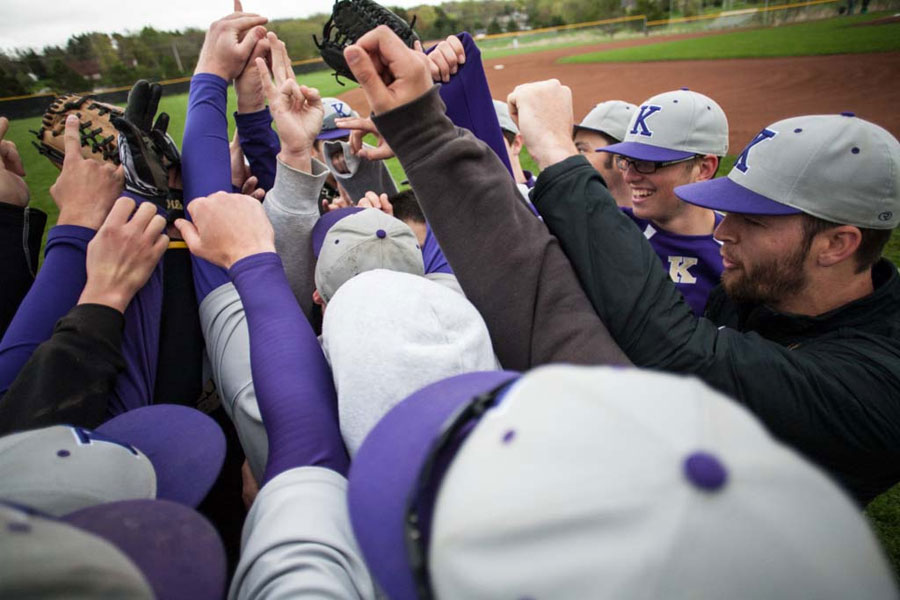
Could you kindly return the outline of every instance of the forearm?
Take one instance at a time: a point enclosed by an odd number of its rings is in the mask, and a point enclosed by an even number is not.
[[[51,336],[54,324],[75,305],[86,281],[86,247],[96,232],[91,229],[73,225],[58,225],[49,232],[44,263],[31,288],[19,307],[0,344],[0,391],[6,390],[37,346]]]
[[[96,304],[81,304],[71,309],[57,324],[51,338],[36,348],[0,402],[0,434],[63,423],[89,428],[98,427],[107,417],[107,404],[113,392],[117,376],[125,367],[121,350],[124,319],[122,313],[110,307]]]
[[[267,106],[259,111],[248,113],[234,113],[235,122],[237,127],[241,148],[249,164],[252,175],[257,176],[259,188],[267,191],[273,188],[276,175],[276,157],[281,149],[279,138],[271,126],[273,120]]]
[[[591,307],[559,245],[539,220],[520,202],[516,185],[492,150],[465,131],[456,129],[443,114],[443,107],[435,88],[415,101],[375,118],[376,124],[401,161],[441,247],[467,295],[486,319],[496,353],[505,368],[523,370],[538,364],[563,361],[581,363],[601,357],[604,363],[627,363],[627,359],[616,346]]]
[[[292,168],[279,160],[274,186],[267,196],[263,206],[275,232],[276,250],[281,258],[290,287],[304,314],[309,317],[313,308],[312,295],[314,288],[315,258],[312,251],[312,230],[319,217],[318,198],[327,177],[328,169],[319,161],[313,160],[310,174]]]
[[[285,470],[300,466],[321,466],[345,475],[349,464],[337,423],[336,396],[330,370],[317,339],[294,299],[286,280],[280,259],[273,253],[262,253],[245,258],[233,264],[229,272],[244,305],[250,337],[250,354],[254,385],[260,410],[269,437],[269,451],[264,481],[268,481]]]

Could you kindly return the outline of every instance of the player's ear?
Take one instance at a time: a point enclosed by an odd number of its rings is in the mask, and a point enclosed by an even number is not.
[[[320,306],[324,307],[325,303],[323,299],[319,293],[317,289],[313,291],[312,298],[314,303]]]
[[[694,168],[696,174],[694,180],[697,181],[702,181],[709,180],[715,177],[719,164],[719,157],[709,154],[701,157],[696,163]]]
[[[811,244],[810,251],[815,253],[817,262],[820,266],[827,267],[833,266],[848,260],[852,260],[861,242],[862,234],[858,227],[847,225],[841,225],[823,231],[816,235]]]

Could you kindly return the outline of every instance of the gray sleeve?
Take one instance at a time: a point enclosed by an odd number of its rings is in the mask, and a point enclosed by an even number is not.
[[[354,203],[365,196],[366,192],[373,191],[379,194],[385,193],[392,197],[398,191],[396,185],[383,160],[373,161],[351,154],[348,142],[325,142],[323,147],[326,165],[330,170],[335,178],[344,188]],[[333,165],[332,156],[338,149],[342,149],[346,165],[349,172],[345,174],[340,173]]]
[[[292,168],[278,160],[274,186],[267,194],[264,205],[268,217],[274,228],[276,250],[282,260],[289,284],[304,314],[309,318],[312,308],[312,294],[315,287],[314,282],[315,260],[312,252],[311,239],[312,229],[319,217],[318,198],[329,172],[326,166],[314,158],[312,164],[312,173],[306,173]]]
[[[352,533],[346,501],[347,479],[332,470],[317,467],[299,467],[280,474],[261,489],[245,521],[241,545],[241,556],[228,595],[230,600],[267,598],[299,598],[368,599],[376,597],[374,585]]]
[[[259,410],[252,380],[249,334],[244,309],[237,290],[232,283],[227,283],[209,293],[199,306],[201,326],[212,368],[212,375],[224,408],[234,425],[252,472],[257,481],[262,481],[267,459],[267,435]]]

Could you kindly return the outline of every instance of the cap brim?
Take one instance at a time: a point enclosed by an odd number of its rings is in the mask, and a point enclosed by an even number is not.
[[[185,406],[170,404],[158,404],[135,409],[119,415],[96,428],[96,431],[110,438],[136,447],[148,457],[153,465],[157,479],[157,498],[171,500],[194,507],[201,502],[217,478],[224,461],[226,444],[223,432],[215,421],[200,411]]]
[[[311,235],[312,244],[314,256],[318,258],[325,238],[328,232],[335,223],[348,216],[364,210],[364,208],[354,206],[352,207],[345,207],[329,211],[321,216],[314,225]]]
[[[316,140],[329,140],[337,138],[349,136],[351,131],[347,129],[342,129],[334,129],[321,132],[317,136]]]
[[[62,521],[103,538],[112,543],[137,566],[150,584],[157,598],[184,598],[211,599],[224,597],[227,572],[223,545],[214,527],[197,512],[178,503],[156,500],[131,500],[104,504],[80,510],[63,517]]]
[[[679,186],[674,189],[676,196],[688,203],[707,208],[724,212],[765,215],[784,215],[795,214],[803,212],[795,208],[779,203],[739,185],[727,177],[721,177],[716,179]]]
[[[597,151],[606,152],[620,155],[637,160],[644,160],[658,162],[664,162],[680,160],[689,158],[695,155],[695,153],[668,149],[636,142],[622,142],[597,149]]]
[[[423,388],[390,410],[369,433],[353,460],[349,476],[348,505],[355,536],[371,571],[390,598],[414,598],[416,594],[406,548],[404,523],[408,496],[416,485],[420,471],[430,448],[450,416],[463,405],[479,394],[489,391],[518,377],[518,373],[506,371],[469,373],[449,378]]]

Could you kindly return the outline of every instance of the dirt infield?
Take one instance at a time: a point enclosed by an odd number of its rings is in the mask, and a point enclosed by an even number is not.
[[[721,60],[622,63],[556,64],[560,57],[605,49],[663,41],[693,36],[661,36],[595,45],[546,51],[485,61],[485,69],[494,98],[504,98],[519,83],[555,77],[573,89],[576,120],[580,120],[595,103],[608,99],[620,99],[638,103],[656,93],[686,87],[707,94],[719,102],[728,116],[730,127],[730,154],[736,154],[764,126],[783,118],[805,114],[837,113],[851,111],[886,128],[896,137],[900,135],[900,52],[847,55]],[[341,96],[361,112],[368,110],[364,95],[359,88]]]

